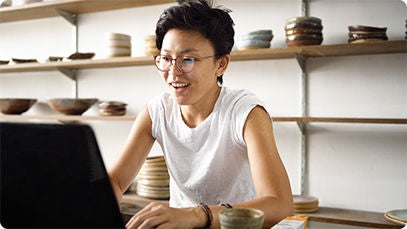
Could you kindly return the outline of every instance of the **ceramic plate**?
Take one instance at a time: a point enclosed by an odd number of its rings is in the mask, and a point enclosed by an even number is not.
[[[407,221],[407,209],[400,209],[398,210],[393,210],[386,213],[387,216],[393,219],[397,219],[396,220],[404,222],[406,225]]]

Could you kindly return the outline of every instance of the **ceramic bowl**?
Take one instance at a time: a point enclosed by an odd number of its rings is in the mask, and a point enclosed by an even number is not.
[[[243,50],[249,48],[247,47],[254,48],[270,48],[270,44],[271,45],[269,41],[259,40],[238,40],[237,43],[237,47],[239,50]]]
[[[376,27],[372,26],[358,25],[351,25],[353,26],[348,26],[349,31],[361,31],[378,32],[385,32],[387,31],[387,27]]]
[[[286,23],[287,24],[303,22],[313,22],[319,24],[321,24],[322,20],[321,19],[316,17],[312,17],[308,16],[309,17],[301,16],[299,17],[293,17],[287,20]]]
[[[287,36],[286,38],[286,42],[287,46],[292,47],[300,46],[315,45],[319,45],[322,43],[323,39],[323,37],[318,35],[293,35],[291,36]]]
[[[286,36],[295,35],[313,34],[322,35],[322,31],[318,29],[306,28],[291,28],[293,29],[289,29],[285,30],[285,32]]]
[[[36,103],[37,99],[25,98],[0,98],[0,108],[2,113],[7,114],[21,114],[27,111]]]
[[[95,98],[52,98],[47,100],[48,103],[51,107],[54,110],[65,115],[80,115],[86,111],[99,100]]]
[[[0,60],[0,65],[5,65],[9,63],[9,60]]]

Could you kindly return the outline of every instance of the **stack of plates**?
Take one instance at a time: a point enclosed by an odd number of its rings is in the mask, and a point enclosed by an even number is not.
[[[129,35],[118,33],[108,33],[106,34],[105,35],[105,39],[106,57],[114,57],[131,56],[131,38]]]
[[[348,26],[349,31],[348,36],[348,43],[360,43],[376,41],[388,40],[388,36],[387,38],[386,33],[387,28],[386,27],[382,27],[384,28],[368,26],[357,25],[355,26]]]
[[[152,56],[160,54],[160,51],[157,49],[156,44],[156,36],[154,35],[149,35],[151,36],[147,36],[144,38],[145,44],[145,52],[146,56]]]
[[[266,48],[270,48],[270,43],[273,37],[273,35],[272,30],[258,30],[243,35],[238,38],[237,42],[237,46],[238,50],[255,49]]]
[[[158,156],[152,157],[147,158],[139,173],[136,178],[137,184],[136,190],[138,195],[144,197],[152,199],[167,199],[170,197],[169,188],[169,176],[165,160],[163,156]]]
[[[288,19],[285,26],[286,42],[289,47],[308,45],[320,45],[323,40],[321,19],[314,17],[293,17],[295,18]]]
[[[103,116],[121,116],[126,114],[126,108],[127,104],[122,102],[116,101],[104,101],[100,103],[99,102],[98,108],[99,106],[99,114]]]
[[[390,220],[394,222],[404,226],[407,225],[407,209],[400,209],[398,210],[393,210],[385,213],[385,217]]]
[[[293,195],[294,205],[294,212],[297,213],[310,213],[315,212],[319,209],[318,208],[319,203],[318,198],[312,196],[298,195]]]

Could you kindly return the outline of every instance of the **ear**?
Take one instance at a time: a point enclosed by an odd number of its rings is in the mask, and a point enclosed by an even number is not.
[[[225,55],[221,58],[218,60],[218,63],[217,76],[219,76],[223,75],[227,68],[230,61],[230,55],[228,54],[226,55]]]

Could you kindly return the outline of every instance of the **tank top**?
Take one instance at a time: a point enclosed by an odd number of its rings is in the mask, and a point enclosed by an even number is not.
[[[231,89],[223,86],[211,114],[195,128],[188,127],[182,119],[180,107],[171,97],[169,93],[164,93],[148,102],[148,107],[152,123],[152,135],[161,146],[167,165],[170,177],[170,198],[169,203],[171,207],[192,207],[200,203],[205,203],[211,205],[216,205],[223,202],[231,203],[231,204],[254,199],[256,195],[251,174],[246,145],[243,136],[243,129],[248,115],[253,108],[258,105],[265,107],[255,95],[246,90]]]

